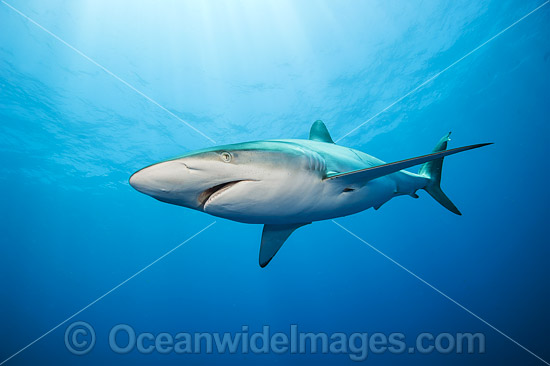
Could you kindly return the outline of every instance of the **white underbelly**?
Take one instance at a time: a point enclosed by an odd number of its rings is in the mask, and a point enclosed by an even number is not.
[[[244,181],[235,185],[205,206],[204,211],[212,215],[244,223],[269,224],[304,223],[334,218],[348,215],[362,211],[371,207],[377,207],[393,197],[395,190],[395,182],[390,178],[385,177],[374,180],[362,187],[345,187],[322,180],[320,176],[316,174],[298,172],[266,181]]]

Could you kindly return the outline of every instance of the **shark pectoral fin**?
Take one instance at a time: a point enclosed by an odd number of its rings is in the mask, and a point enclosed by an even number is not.
[[[309,140],[310,140],[329,143],[334,143],[326,126],[321,120],[316,120],[311,127],[310,131]]]
[[[375,179],[391,174],[410,167],[428,162],[461,152],[489,145],[491,143],[485,143],[483,144],[479,144],[456,148],[450,150],[440,151],[425,155],[395,162],[348,172],[332,174],[328,174],[324,180],[338,179],[342,184],[350,184],[369,181]]]
[[[299,227],[309,224],[310,223],[304,223],[300,224],[273,225],[269,224],[264,225],[259,256],[259,263],[262,268],[268,264],[291,234]]]

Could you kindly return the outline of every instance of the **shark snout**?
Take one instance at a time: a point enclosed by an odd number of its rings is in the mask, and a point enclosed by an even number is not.
[[[169,161],[156,164],[142,169],[133,174],[129,180],[129,184],[135,189],[145,194],[155,197],[164,196],[173,192],[183,185],[188,175],[188,169],[185,164],[177,161]]]

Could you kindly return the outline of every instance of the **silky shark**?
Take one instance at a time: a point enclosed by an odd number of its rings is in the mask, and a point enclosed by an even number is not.
[[[423,189],[448,210],[458,215],[462,214],[440,188],[443,157],[488,145],[484,143],[446,150],[450,133],[441,139],[431,154],[390,163],[385,162],[360,151],[335,144],[323,122],[317,120],[311,127],[309,140],[293,139],[264,140],[219,146],[190,152],[184,155],[148,166],[131,175],[129,182],[135,189],[160,201],[193,209],[238,222],[264,225],[260,248],[259,261],[261,268],[267,265],[294,230],[315,221],[331,219],[357,213],[372,207],[376,210],[395,196],[408,195],[418,199],[417,190]],[[402,170],[422,164],[417,174]]]

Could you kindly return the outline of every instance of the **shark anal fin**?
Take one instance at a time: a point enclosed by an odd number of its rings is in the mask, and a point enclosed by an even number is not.
[[[316,120],[311,127],[310,131],[309,140],[310,140],[329,143],[334,143],[326,126],[321,120]]]
[[[303,223],[299,224],[290,224],[278,225],[266,224],[263,229],[259,257],[259,263],[262,268],[268,264],[288,238],[296,229],[310,223]]]

